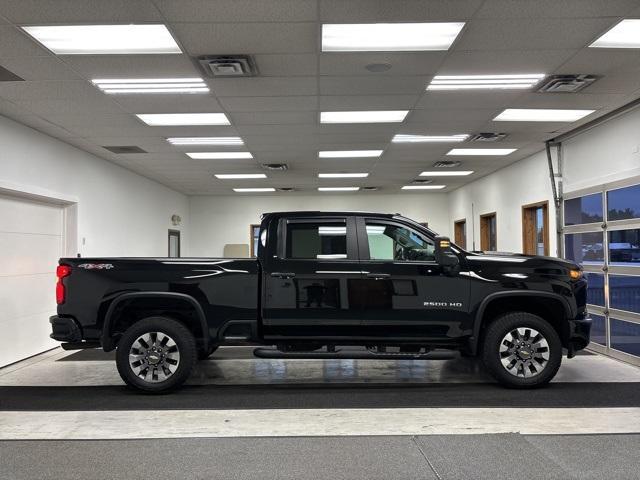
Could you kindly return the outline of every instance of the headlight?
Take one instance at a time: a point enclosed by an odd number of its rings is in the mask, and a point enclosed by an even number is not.
[[[583,271],[579,269],[571,269],[569,272],[570,279],[575,281],[580,279],[583,275]]]

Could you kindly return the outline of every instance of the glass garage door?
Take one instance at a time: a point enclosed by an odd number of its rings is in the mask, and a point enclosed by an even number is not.
[[[593,319],[591,346],[594,350],[640,365],[640,184],[623,186],[610,186],[578,196],[566,196],[564,203],[564,256],[583,265],[589,283],[588,296],[589,310]]]

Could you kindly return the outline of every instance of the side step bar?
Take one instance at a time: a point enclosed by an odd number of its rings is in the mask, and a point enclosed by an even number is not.
[[[100,342],[96,341],[95,342],[91,341],[82,341],[78,342],[70,342],[62,343],[61,346],[64,350],[79,350],[88,349],[101,348]]]
[[[356,350],[340,350],[332,352],[323,351],[295,352],[285,352],[277,350],[262,348],[258,348],[253,351],[254,356],[259,358],[274,359],[376,359],[399,360],[448,360],[457,358],[458,354],[456,352],[443,350],[418,354],[404,353],[376,353],[368,351]]]

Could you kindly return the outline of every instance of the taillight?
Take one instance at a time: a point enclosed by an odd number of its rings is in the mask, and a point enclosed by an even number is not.
[[[63,279],[71,274],[71,267],[66,265],[58,265],[56,271],[57,280],[56,287],[56,300],[59,305],[64,303],[66,299],[66,289],[64,284]]]

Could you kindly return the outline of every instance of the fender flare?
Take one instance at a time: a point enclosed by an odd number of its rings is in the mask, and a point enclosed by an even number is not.
[[[101,342],[104,352],[113,350],[115,347],[111,334],[111,329],[113,321],[113,315],[117,307],[121,304],[132,299],[145,298],[169,298],[188,302],[194,309],[199,320],[203,335],[202,338],[204,349],[207,350],[209,346],[209,335],[208,324],[202,306],[198,303],[196,299],[189,295],[180,293],[159,291],[155,292],[133,292],[121,294],[113,300],[109,306],[105,315],[102,329]]]
[[[565,298],[559,294],[551,292],[531,290],[514,290],[510,291],[494,292],[483,299],[478,308],[475,315],[473,329],[473,334],[469,341],[469,346],[473,355],[477,353],[478,349],[479,337],[481,327],[484,313],[488,305],[494,300],[503,298],[527,296],[528,297],[544,297],[553,299],[559,301],[563,307],[565,314],[565,320],[573,317],[571,307]]]

